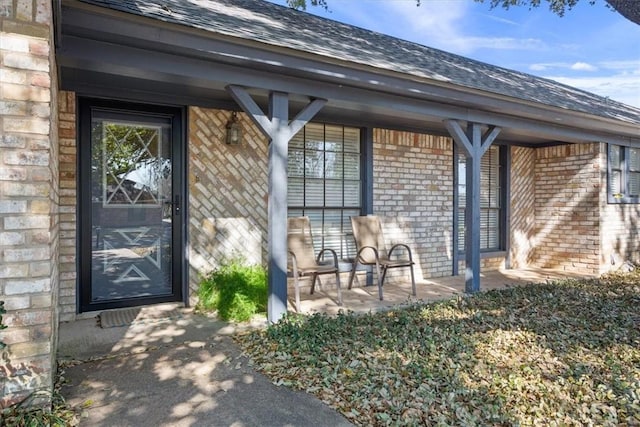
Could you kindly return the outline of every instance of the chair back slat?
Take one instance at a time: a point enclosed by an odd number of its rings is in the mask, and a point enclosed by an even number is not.
[[[295,254],[298,265],[301,269],[317,267],[314,251],[313,242],[309,218],[305,216],[302,217],[294,217],[288,218],[287,224],[288,226],[287,238],[288,250]]]
[[[386,248],[382,231],[381,223],[379,217],[375,216],[352,216],[351,219],[352,228],[358,252],[362,248],[368,246],[376,248],[382,257],[386,256]],[[374,252],[369,249],[364,249],[360,256],[360,262],[366,264],[373,264],[376,262]]]

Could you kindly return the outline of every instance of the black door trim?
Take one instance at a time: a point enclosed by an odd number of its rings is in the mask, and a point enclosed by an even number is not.
[[[80,97],[77,100],[77,138],[77,186],[78,190],[77,223],[77,309],[78,313],[99,310],[138,306],[166,302],[186,302],[188,298],[188,289],[185,260],[187,211],[186,206],[186,112],[184,108]],[[141,297],[95,303],[91,303],[91,237],[92,233],[90,172],[91,164],[91,127],[92,113],[98,110],[103,113],[110,112],[151,118],[156,117],[171,120],[172,130],[172,185],[173,197],[177,196],[179,204],[173,208],[172,224],[172,294],[152,297]]]

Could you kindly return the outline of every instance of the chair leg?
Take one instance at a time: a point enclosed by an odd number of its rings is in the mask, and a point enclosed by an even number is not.
[[[318,275],[317,273],[313,273],[312,276],[312,281],[310,290],[310,294],[313,294],[315,290],[315,286],[317,277]]]
[[[300,313],[300,296],[299,279],[298,275],[296,275],[294,280],[295,288],[295,308],[296,312]]]
[[[352,265],[352,267],[349,276],[348,288],[349,290],[352,288],[352,284],[355,276],[357,265],[357,259],[355,259]]]
[[[381,286],[385,285],[384,284],[384,280],[385,280],[388,268],[382,266],[382,273]]]
[[[340,275],[339,271],[336,271],[336,282],[338,301],[338,305],[342,306],[343,305],[341,289],[340,276]]]
[[[413,296],[417,296],[415,279],[414,272],[414,267],[412,264],[410,267],[412,286],[412,292]]]
[[[380,264],[376,262],[376,269],[378,284],[378,286],[379,298],[381,302],[383,300],[383,296],[382,281],[386,272],[386,268],[382,267],[382,273]]]

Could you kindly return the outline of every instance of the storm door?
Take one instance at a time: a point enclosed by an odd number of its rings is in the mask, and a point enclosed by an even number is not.
[[[182,110],[94,100],[80,100],[79,180],[80,198],[79,214],[80,268],[80,312],[182,300],[181,278],[182,230],[183,215],[182,210]]]

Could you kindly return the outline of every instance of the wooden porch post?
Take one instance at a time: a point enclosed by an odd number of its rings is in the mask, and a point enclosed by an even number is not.
[[[465,235],[465,293],[474,293],[480,291],[480,218],[481,214],[480,203],[480,196],[481,160],[483,155],[498,135],[501,129],[497,127],[490,127],[486,133],[482,134],[482,124],[474,123],[467,123],[466,133],[462,128],[459,122],[452,120],[445,120],[445,125],[455,142],[465,153],[466,161],[466,178]]]
[[[267,314],[269,322],[274,323],[280,320],[287,311],[287,173],[288,143],[303,126],[317,114],[327,101],[319,99],[314,99],[290,122],[288,116],[288,94],[281,92],[270,92],[269,97],[268,116],[259,107],[244,88],[238,86],[230,85],[226,89],[270,141],[268,155],[268,301]]]

